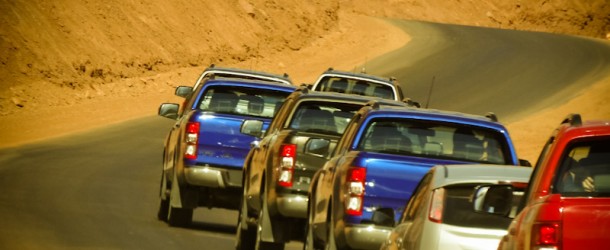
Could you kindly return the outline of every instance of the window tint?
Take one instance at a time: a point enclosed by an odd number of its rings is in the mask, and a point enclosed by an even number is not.
[[[368,96],[373,96],[382,98],[387,99],[395,99],[393,87],[390,85],[372,81],[353,79],[341,77],[324,77],[316,87],[315,91],[334,92],[352,94]]]
[[[243,115],[256,117],[273,118],[277,110],[277,108],[290,93],[286,92],[255,88],[228,86],[211,86],[206,89],[204,94],[200,101],[198,106],[200,110],[231,114]]]
[[[320,133],[338,135],[342,135],[348,124],[353,116],[364,104],[359,104],[323,101],[303,101],[298,105],[293,113],[288,127],[299,131]]]
[[[428,158],[448,159],[472,162],[500,164],[510,164],[510,157],[504,136],[499,132],[482,128],[467,126],[460,124],[426,121],[407,118],[396,118],[390,119],[382,118],[371,121],[367,126],[365,135],[358,144],[359,150],[392,154],[420,156]]]
[[[566,152],[562,157],[561,164],[555,177],[554,192],[569,196],[610,196],[610,138],[601,138],[603,139],[580,141],[572,143],[567,147]]]
[[[472,199],[475,188],[479,184],[460,184],[462,185],[445,186],[445,204],[443,212],[442,223],[452,225],[464,227],[471,227],[493,229],[507,229],[511,221],[511,218],[490,214],[474,212]],[[514,192],[513,201],[503,201],[506,202],[511,202],[513,205],[513,214],[516,210],[523,193],[522,189]]]

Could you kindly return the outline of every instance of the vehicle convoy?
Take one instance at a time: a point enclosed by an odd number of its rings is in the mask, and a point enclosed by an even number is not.
[[[295,86],[281,83],[222,77],[213,75],[207,77],[193,91],[191,87],[181,86],[176,89],[176,94],[186,98],[183,107],[174,103],[164,103],[159,108],[159,115],[177,120],[166,137],[163,158],[163,168],[160,186],[160,204],[158,214],[159,220],[166,220],[172,226],[184,226],[191,222],[194,209],[198,207],[237,209],[241,198],[242,170],[243,162],[250,149],[250,143],[256,139],[251,130],[261,131],[268,126],[277,109],[288,95],[295,90]],[[260,128],[252,127],[252,123]]]
[[[520,209],[508,228],[508,232],[500,242],[499,249],[610,249],[610,120],[583,122],[579,114],[571,114],[566,117],[554,131],[544,146],[541,154],[538,159],[521,203]],[[513,187],[509,185],[492,185],[479,187],[485,195],[478,196],[475,201],[486,205],[496,199],[511,199]],[[475,207],[475,211],[511,217],[504,209],[487,210],[483,207]]]
[[[392,209],[396,215],[393,221],[397,222],[404,207],[422,177],[433,165],[465,164],[472,163],[510,165],[519,165],[520,161],[517,157],[512,141],[505,127],[491,114],[486,117],[437,110],[389,107],[380,105],[365,105],[352,119],[331,157],[311,181],[308,221],[305,243],[308,249],[378,249],[392,228],[387,226],[374,224],[372,214],[379,208]]]
[[[301,240],[307,211],[308,191],[311,178],[327,159],[354,113],[368,102],[374,100],[390,105],[408,106],[408,104],[391,100],[354,95],[312,91],[305,87],[301,87],[287,98],[270,125],[264,136],[260,141],[253,143],[253,147],[245,160],[243,170],[243,194],[237,229],[237,249],[283,249],[286,242],[296,239]],[[257,135],[262,131],[252,131]]]
[[[520,198],[532,172],[532,168],[502,165],[474,164],[468,165],[439,165],[431,168],[421,180],[402,213],[399,223],[391,232],[382,245],[381,250],[404,250],[408,249],[417,250],[467,249],[476,250],[496,249],[510,222],[510,219],[482,213],[478,213],[473,210],[474,205],[472,201],[473,192],[477,186],[485,184],[512,184],[515,188],[513,200],[498,200],[498,202],[506,202],[511,211],[515,211],[519,203]],[[372,218],[392,218],[386,224],[392,227],[394,215],[391,210],[378,209],[374,213],[383,213]],[[485,209],[495,209],[495,203],[491,206]]]
[[[385,78],[363,73],[356,73],[336,70],[332,68],[330,68],[322,73],[315,82],[311,85],[311,89],[316,91],[333,92],[370,96],[399,101],[403,101],[404,97],[400,86],[395,78]]]

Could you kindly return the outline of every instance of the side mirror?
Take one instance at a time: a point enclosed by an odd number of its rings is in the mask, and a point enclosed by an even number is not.
[[[513,193],[513,186],[509,184],[499,184],[497,185],[483,185],[479,186],[475,189],[473,201],[473,208],[475,212],[500,215],[504,216],[508,216],[511,211],[512,207]]]
[[[309,83],[301,83],[301,85],[299,85],[307,88],[311,90],[312,90],[313,84]]]
[[[263,122],[259,120],[245,120],[242,124],[241,129],[240,127],[240,132],[244,134],[253,136],[259,138],[262,136],[263,132]]]
[[[305,153],[307,153],[325,157],[328,155],[330,147],[330,141],[326,139],[321,139],[313,138],[308,140],[305,146]]]
[[[532,165],[528,160],[524,159],[519,159],[519,165],[522,166],[528,167],[532,167]]]
[[[371,219],[374,225],[389,227],[394,227],[394,209],[390,208],[379,208],[374,211]]]
[[[175,95],[178,96],[185,98],[189,96],[192,93],[193,89],[192,87],[186,86],[178,86],[175,91]]]
[[[402,99],[402,103],[403,102],[407,104],[412,107],[421,108],[421,104],[419,102],[411,100],[411,99],[406,97]]]
[[[178,118],[179,104],[173,103],[164,103],[162,104],[161,104],[158,110],[158,115],[164,117],[175,120]]]

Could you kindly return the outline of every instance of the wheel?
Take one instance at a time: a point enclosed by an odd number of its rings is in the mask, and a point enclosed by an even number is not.
[[[317,243],[314,239],[312,220],[313,220],[313,207],[314,207],[313,203],[315,202],[312,198],[311,193],[309,198],[310,204],[308,208],[308,218],[306,219],[305,232],[304,242],[303,246],[303,250],[317,250],[322,249],[322,245],[321,247],[318,241]]]
[[[285,245],[284,243],[270,242],[266,242],[262,241],[261,235],[263,230],[263,222],[266,218],[265,219],[265,214],[267,210],[267,205],[265,200],[266,194],[265,196],[264,190],[261,190],[261,197],[262,201],[261,202],[262,206],[259,212],[259,215],[257,221],[257,229],[255,243],[255,250],[284,250]]]
[[[237,237],[236,244],[236,250],[247,250],[254,249],[254,245],[256,240],[256,232],[254,228],[250,226],[246,225],[247,229],[243,230],[241,220],[239,220],[237,226],[236,239]]]
[[[166,221],[167,221],[169,209],[169,199],[162,199],[161,197],[157,216],[159,220]]]
[[[245,188],[244,191],[244,195],[242,195],[241,204],[238,217],[236,237],[236,250],[249,250],[254,249],[254,245],[256,240],[256,228],[247,224],[248,219],[247,206],[245,202]],[[247,227],[243,230],[243,226]],[[246,225],[243,225],[245,223]]]
[[[157,217],[158,219],[163,221],[167,221],[169,208],[169,200],[165,194],[167,190],[166,190],[167,185],[165,181],[164,174],[163,170],[161,175],[160,190],[160,194],[159,199],[160,197],[160,202]]]
[[[320,245],[320,242],[315,240],[314,237],[313,231],[313,227],[310,219],[306,224],[306,233],[303,246],[303,250],[319,250],[324,249],[324,246]]]
[[[329,205],[329,209],[328,211],[330,212],[327,219],[327,221],[328,219],[326,233],[327,231],[327,241],[325,245],[325,250],[335,250],[337,249],[335,240],[334,231],[334,225],[332,217],[332,206]]]
[[[175,195],[180,196],[180,190],[178,187],[178,182],[176,179],[175,173],[174,176],[169,194],[168,201],[168,212],[167,221],[170,226],[175,227],[184,227],[190,224],[192,219],[193,212],[193,208],[181,208],[172,206],[172,199],[176,199]]]
[[[182,208],[178,208],[172,207],[170,204],[168,214],[168,224],[173,227],[184,227],[190,224],[192,219],[193,211],[193,209]]]

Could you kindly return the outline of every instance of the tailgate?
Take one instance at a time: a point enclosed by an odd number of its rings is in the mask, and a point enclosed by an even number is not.
[[[308,191],[310,184],[312,178],[317,171],[322,168],[328,159],[327,155],[333,151],[340,137],[335,135],[330,135],[311,133],[296,133],[287,137],[284,141],[288,141],[297,145],[297,153],[293,181],[293,186],[289,188],[293,191],[303,193]],[[311,152],[306,150],[307,145],[313,142],[313,140],[324,140],[329,142],[328,150]]]
[[[199,116],[196,120],[200,122],[199,140],[198,151],[197,164],[207,164],[219,166],[224,166],[238,168],[242,168],[244,160],[250,149],[250,143],[257,138],[240,133],[241,126],[245,118],[233,115],[208,115],[204,114]],[[268,126],[269,121],[265,120],[264,129]]]
[[[563,197],[562,230],[563,249],[595,249],[610,244],[610,198],[582,197],[567,198]]]
[[[429,170],[432,166],[442,164],[457,164],[461,162],[432,159],[427,159],[416,157],[395,155],[367,152],[361,152],[354,162],[355,164],[366,168],[366,183],[365,188],[364,211],[363,217],[370,217],[371,213],[378,208],[383,207],[390,207],[395,210],[396,220],[398,220],[402,210],[421,179]]]

